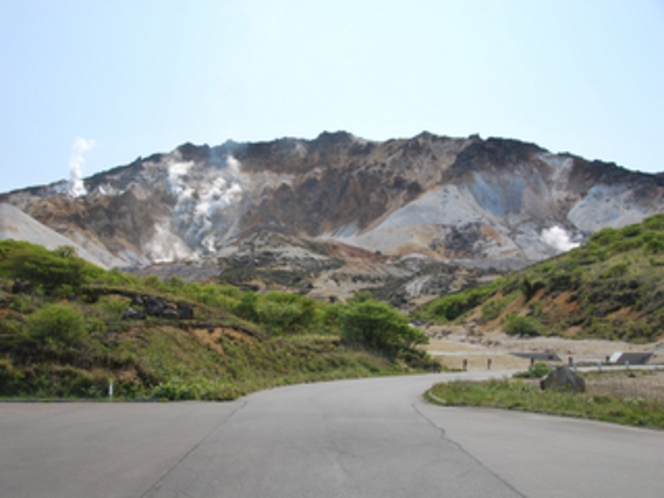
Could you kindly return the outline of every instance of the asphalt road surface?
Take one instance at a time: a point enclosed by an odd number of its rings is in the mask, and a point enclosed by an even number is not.
[[[664,496],[664,433],[573,419],[485,409],[444,408],[425,403],[420,396],[432,383],[457,376],[480,377],[478,373],[367,379],[294,386],[257,393],[231,403],[0,403],[0,497],[94,498],[131,497],[286,497],[290,498],[311,497],[585,497]]]

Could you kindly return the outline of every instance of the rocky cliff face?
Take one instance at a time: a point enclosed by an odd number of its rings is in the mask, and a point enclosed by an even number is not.
[[[219,259],[226,269],[245,267],[253,254],[289,246],[277,256],[252,258],[266,268],[291,267],[295,262],[326,258],[327,263],[301,264],[308,287],[300,290],[313,292],[322,274],[329,275],[324,288],[342,271],[334,254],[353,253],[357,261],[376,258],[365,273],[385,282],[375,275],[400,275],[407,280],[400,292],[426,288],[423,269],[408,273],[393,266],[404,258],[419,262],[414,266],[460,265],[472,272],[486,264],[496,269],[518,266],[556,254],[600,228],[625,226],[664,209],[664,177],[627,171],[613,164],[590,162],[569,154],[553,154],[535,145],[512,140],[440,137],[425,133],[411,139],[369,142],[343,132],[322,134],[314,140],[283,139],[265,143],[227,143],[214,147],[185,144],[169,154],[157,154],[84,180],[86,195],[71,197],[65,182],[0,195],[0,202],[8,203],[71,240],[105,248],[114,262],[130,268],[169,264],[200,268],[206,265],[212,275]],[[269,236],[261,246],[259,234],[280,234],[281,242]]]

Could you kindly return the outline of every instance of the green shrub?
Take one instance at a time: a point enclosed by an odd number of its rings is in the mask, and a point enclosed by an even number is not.
[[[441,319],[444,321],[453,321],[465,314],[467,312],[479,305],[496,290],[497,285],[494,283],[466,290],[453,294],[442,297],[424,306],[420,312],[416,314],[423,318]]]
[[[523,316],[512,313],[505,317],[503,328],[507,334],[512,335],[535,336],[539,335],[539,327],[537,322],[531,317]]]
[[[629,225],[619,230],[620,236],[628,238],[633,238],[642,234],[643,228],[640,224],[635,224],[633,225]]]
[[[68,305],[60,304],[49,304],[28,316],[25,321],[26,330],[31,337],[36,340],[62,344],[65,345],[74,345],[79,343],[84,340],[87,334],[84,318],[80,312]]]
[[[347,299],[347,305],[351,305],[369,301],[374,299],[372,295],[369,291],[363,290],[362,291],[358,291],[354,293],[351,297]]]
[[[648,254],[659,254],[664,253],[664,234],[657,233],[645,238],[644,251]]]
[[[546,363],[542,362],[534,362],[527,371],[522,372],[518,372],[512,376],[518,378],[541,378],[545,376],[550,372],[550,368]]]
[[[230,310],[237,306],[242,294],[236,287],[230,285],[208,284],[191,283],[177,289],[182,293],[194,300],[205,305]]]
[[[605,228],[591,235],[589,239],[590,242],[594,242],[602,246],[606,246],[612,243],[617,239],[618,235],[618,230],[611,228]]]
[[[601,274],[601,278],[607,279],[608,278],[617,278],[623,276],[627,273],[629,267],[628,263],[620,263],[610,266],[606,271]]]
[[[156,290],[163,290],[161,291],[167,290],[165,285],[158,275],[147,275],[143,280],[143,285],[149,288]]]
[[[601,262],[605,261],[609,256],[609,252],[606,247],[602,247],[597,243],[593,242],[586,247],[586,252],[590,260]]]
[[[96,283],[114,286],[121,286],[138,285],[141,281],[140,277],[124,272],[116,268],[115,268],[105,272],[96,279]]]
[[[419,330],[409,326],[407,317],[384,303],[370,300],[347,306],[342,312],[340,316],[341,331],[342,337],[347,343],[367,348],[394,357],[400,350],[409,349],[418,344],[426,344],[428,340],[427,336]]]
[[[76,256],[73,248],[66,246],[50,251],[41,246],[25,243],[16,243],[12,241],[0,241],[0,274],[16,279],[27,280],[49,293],[58,288],[66,287],[67,292],[76,293],[82,285],[103,274],[103,270]]]
[[[108,296],[102,296],[97,302],[95,306],[102,310],[104,312],[108,319],[114,320],[118,320],[122,318],[124,312],[129,305],[129,299],[115,299]]]
[[[506,307],[508,303],[513,299],[509,295],[501,299],[496,300],[492,300],[485,302],[482,306],[482,317],[483,321],[487,322],[493,320],[499,316],[503,311]]]
[[[282,332],[295,326],[304,311],[298,303],[279,302],[264,299],[258,303],[257,310],[261,323],[265,324],[272,332]]]
[[[5,358],[0,358],[0,395],[5,396],[15,394],[18,389],[20,388],[21,382],[24,376],[20,370],[14,367],[11,359]]]
[[[645,243],[640,237],[627,237],[617,242],[612,246],[614,251],[619,252],[626,252],[643,247]]]
[[[261,322],[270,328],[273,332],[300,331],[308,327],[313,321],[315,314],[315,307],[312,300],[303,296],[296,294],[289,294],[276,291],[271,291],[266,294],[257,304],[255,308]]]
[[[664,214],[656,214],[645,219],[643,223],[647,229],[659,231],[664,231]]]

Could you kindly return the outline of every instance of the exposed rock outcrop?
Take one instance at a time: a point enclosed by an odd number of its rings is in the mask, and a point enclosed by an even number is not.
[[[664,209],[664,183],[662,176],[632,172],[609,163],[591,162],[569,154],[553,154],[536,145],[507,139],[452,138],[423,133],[413,138],[371,142],[344,132],[322,134],[314,140],[284,139],[261,143],[238,143],[230,141],[215,147],[184,144],[169,154],[157,154],[85,179],[86,195],[74,198],[68,195],[65,182],[0,194],[0,202],[10,204],[44,226],[87,250],[105,265],[139,269],[155,265],[166,274],[207,276],[220,257],[224,280],[249,285],[280,285],[311,293],[326,287],[318,282],[321,277],[342,286],[342,281],[358,284],[361,279],[400,279],[402,290],[392,292],[393,297],[419,289],[464,286],[448,284],[448,269],[436,269],[436,262],[457,268],[459,274],[488,264],[494,268],[513,268],[557,254],[600,228],[625,226]],[[365,271],[342,271],[339,261],[350,261],[311,248],[320,243],[365,251],[354,260]],[[401,258],[414,256],[425,260],[430,273],[418,270],[409,277],[398,265]],[[260,233],[288,237],[287,250],[261,249]]]

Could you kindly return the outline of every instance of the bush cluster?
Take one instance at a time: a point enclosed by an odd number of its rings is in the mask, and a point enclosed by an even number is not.
[[[439,298],[427,304],[413,313],[413,316],[420,319],[430,320],[443,323],[453,321],[461,317],[467,312],[478,306],[494,293],[499,288],[503,281],[499,279],[490,284],[465,290]]]
[[[349,344],[361,346],[395,358],[400,351],[409,350],[420,344],[426,344],[428,340],[427,336],[419,330],[412,327],[408,324],[408,318],[384,303],[373,300],[368,300],[350,304],[342,310],[339,318],[342,338]]]
[[[11,240],[0,241],[0,275],[19,280],[27,280],[44,292],[51,293],[56,290],[60,290],[63,295],[78,292],[81,286],[102,275],[105,271],[76,256],[75,248],[66,246],[50,251],[43,247],[25,242],[19,242]]]

